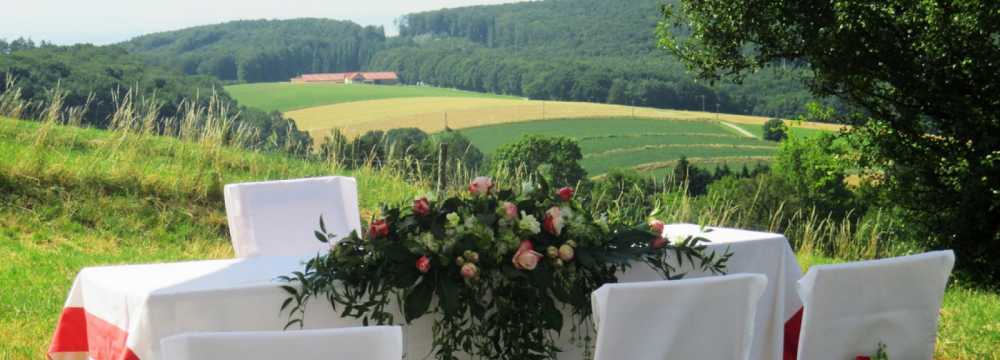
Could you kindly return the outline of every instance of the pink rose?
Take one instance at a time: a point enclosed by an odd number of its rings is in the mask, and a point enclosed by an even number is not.
[[[471,194],[478,195],[488,195],[492,189],[494,185],[491,179],[492,178],[480,176],[482,177],[477,177],[470,182],[469,186],[469,190]]]
[[[416,265],[416,267],[420,273],[426,273],[430,271],[431,267],[431,263],[430,259],[426,256],[422,256],[417,260]]]
[[[649,222],[649,224],[651,231],[659,235],[662,235],[664,228],[665,224],[662,221],[658,220],[653,220]]]
[[[538,263],[543,257],[541,254],[533,250],[533,246],[529,240],[523,240],[519,248],[512,259],[513,264],[517,269],[530,271],[535,269]]]
[[[558,252],[559,257],[562,261],[567,262],[572,261],[575,256],[575,248],[565,244],[559,247]]]
[[[502,205],[505,217],[508,220],[513,220],[517,218],[518,214],[518,209],[516,205],[510,202],[503,202]]]
[[[543,228],[552,235],[559,236],[564,226],[564,220],[562,216],[561,210],[557,207],[553,207],[546,211],[546,215],[543,224]]]
[[[573,188],[569,187],[563,187],[557,191],[557,193],[561,200],[565,202],[571,200],[575,192]]]
[[[465,263],[461,268],[460,272],[463,278],[469,280],[473,279],[477,276],[479,271],[477,266],[472,263]]]
[[[413,211],[415,215],[421,216],[425,216],[429,214],[431,210],[429,202],[426,197],[420,197],[415,199],[413,203]]]
[[[378,238],[388,236],[389,232],[389,227],[385,220],[386,219],[380,219],[375,221],[370,224],[369,233],[372,238]]]
[[[667,240],[662,237],[663,236],[658,236],[658,237],[651,240],[650,244],[651,248],[656,249],[660,249],[667,245]]]

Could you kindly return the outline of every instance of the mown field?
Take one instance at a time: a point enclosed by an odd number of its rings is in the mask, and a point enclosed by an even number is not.
[[[284,82],[280,83],[260,83],[233,85],[225,88],[233,97],[243,105],[268,111],[275,111],[284,112],[318,106],[357,101],[393,98],[422,97],[459,97],[514,98],[505,96],[425,86],[412,86],[398,85],[394,86],[357,84],[346,85],[342,84],[295,84]]]
[[[710,113],[635,107],[598,103],[546,101],[515,99],[459,97],[411,97],[345,102],[308,108],[286,112],[286,116],[295,120],[300,129],[310,132],[314,138],[321,139],[334,129],[339,129],[350,137],[357,136],[371,130],[381,130],[404,127],[415,127],[430,133],[440,131],[447,127],[457,129],[525,121],[567,118],[602,117],[632,117],[683,120],[710,121],[718,120],[738,124],[760,125],[768,120],[764,117]],[[840,126],[830,124],[802,123],[799,127],[828,130],[838,130]]]
[[[750,137],[712,120],[698,121],[663,119],[608,117],[604,118],[578,118],[522,122],[469,128],[460,130],[475,145],[486,153],[491,153],[501,146],[528,134],[566,136],[577,140],[584,155],[582,165],[590,176],[597,176],[615,168],[632,168],[653,173],[663,169],[669,170],[681,156],[687,157],[694,163],[709,166],[725,164],[737,169],[742,166],[768,161],[777,149],[777,143]]]
[[[362,213],[367,215],[380,203],[407,200],[427,186],[385,171],[364,169],[348,172],[326,163],[294,159],[285,156],[232,149],[207,142],[187,142],[174,139],[73,128],[0,118],[0,301],[0,359],[42,359],[74,276],[82,267],[115,264],[131,264],[232,257],[221,195],[223,184],[242,181],[289,178],[332,174],[351,175],[358,178]],[[936,360],[1000,359],[1000,295],[952,284],[947,292],[941,317]],[[799,258],[804,267],[836,260],[799,253]],[[596,142],[588,149],[603,149]]]

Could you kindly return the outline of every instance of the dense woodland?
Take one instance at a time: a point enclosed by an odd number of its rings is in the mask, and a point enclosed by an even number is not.
[[[183,103],[187,101],[196,101],[202,107],[212,100],[221,101],[221,106],[241,123],[254,127],[262,137],[257,145],[261,147],[308,149],[309,137],[296,129],[294,123],[277,113],[268,113],[239,106],[224,90],[221,82],[211,76],[186,76],[170,69],[148,64],[141,58],[131,54],[122,47],[82,45],[69,46],[37,45],[27,40],[16,40],[10,43],[0,42],[0,49],[4,55],[0,56],[0,94],[10,86],[20,90],[20,96],[35,106],[28,109],[27,118],[38,118],[56,98],[64,109],[74,108],[85,109],[81,119],[82,125],[104,128],[109,126],[110,119],[123,101],[127,93],[131,92],[143,106],[153,108],[159,118],[165,119],[178,117]]]
[[[166,66],[190,75],[210,75],[225,81],[256,82],[285,81],[303,73],[336,72],[357,70],[365,66],[373,55],[384,46],[386,40],[382,27],[363,27],[352,22],[323,19],[298,19],[294,20],[270,20],[236,21],[223,24],[194,27],[182,30],[141,36],[122,44],[126,48],[145,57],[150,63]]]
[[[404,83],[423,84],[544,99],[601,102],[645,106],[788,117],[799,115],[807,102],[819,100],[837,107],[838,102],[814,98],[800,80],[810,71],[803,67],[778,63],[751,76],[740,85],[723,82],[716,84],[696,81],[679,61],[665,56],[656,46],[655,30],[658,19],[659,0],[552,0],[489,6],[478,6],[410,14],[400,18],[400,37],[386,38],[382,28],[360,26],[350,22],[318,19],[239,21],[142,36],[121,45],[155,65],[162,65],[190,75],[210,75],[224,81],[252,82],[283,81],[303,73],[363,70],[389,70],[399,72]]]

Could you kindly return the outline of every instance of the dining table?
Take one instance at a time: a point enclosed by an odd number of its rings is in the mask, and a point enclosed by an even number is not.
[[[310,256],[267,256],[154,264],[84,267],[76,276],[55,329],[48,354],[50,359],[161,360],[160,341],[167,337],[188,332],[263,331],[283,330],[288,322],[288,312],[278,311],[288,296],[279,277],[301,270]],[[706,252],[733,253],[727,264],[727,273],[757,273],[767,275],[768,283],[756,310],[750,359],[781,360],[791,350],[793,358],[802,305],[794,286],[802,273],[788,240],[781,234],[725,228],[708,228],[692,224],[673,224],[665,226],[664,235],[671,239],[695,235],[708,240]],[[435,314],[429,314],[403,326],[406,359],[433,358],[432,328]],[[319,329],[363,326],[362,319],[341,316],[326,299],[313,299],[306,307],[303,329]],[[556,342],[562,350],[558,359],[581,359],[588,344],[573,336],[573,321],[567,321]],[[618,275],[620,282],[663,280],[661,274],[641,263]],[[688,278],[716,275],[696,268],[689,263],[680,263],[676,268]],[[691,309],[691,311],[712,311],[712,309]],[[283,352],[275,349],[276,359]],[[301,327],[297,325],[287,331],[295,331]],[[671,299],[663,299],[666,306]]]

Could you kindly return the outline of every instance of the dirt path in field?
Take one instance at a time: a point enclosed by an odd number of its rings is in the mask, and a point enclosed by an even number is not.
[[[753,134],[738,126],[725,122],[720,122],[720,124],[728,127],[736,131],[749,138],[752,138],[757,139],[757,137]]]

